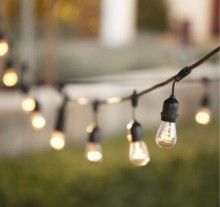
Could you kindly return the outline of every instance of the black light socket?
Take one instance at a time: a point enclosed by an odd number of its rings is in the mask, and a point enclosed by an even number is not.
[[[88,142],[93,143],[99,143],[101,138],[100,130],[98,126],[94,126],[92,130],[90,130],[92,131],[88,133]]]
[[[10,59],[8,59],[5,64],[5,65],[4,69],[7,70],[8,68],[12,68],[13,66],[13,61]]]
[[[164,101],[163,105],[163,109],[161,113],[161,120],[167,122],[175,122],[177,117],[178,117],[178,112],[179,104],[177,100],[174,96],[171,95],[169,98]]]
[[[20,90],[21,88],[22,93],[27,94],[28,94],[28,93],[30,89],[30,87],[26,84],[22,83],[20,86]]]
[[[58,131],[62,131],[64,130],[65,122],[65,108],[66,104],[64,103],[60,108],[58,112],[58,114],[56,122],[55,129]]]
[[[3,32],[0,30],[0,41],[4,40],[5,37],[4,36]]]
[[[33,111],[35,112],[39,112],[41,109],[41,107],[39,101],[35,100],[35,103],[36,105]]]
[[[208,94],[206,94],[202,97],[201,102],[202,103],[200,103],[202,107],[209,107],[210,105],[210,98]]]
[[[132,126],[128,129],[128,133],[129,133],[131,140],[129,141],[133,142],[143,140],[143,129],[141,125],[141,124],[136,121],[135,120],[132,124]]]

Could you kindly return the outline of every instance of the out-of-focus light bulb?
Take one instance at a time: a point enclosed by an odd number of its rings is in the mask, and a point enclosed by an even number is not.
[[[32,124],[33,128],[37,130],[39,130],[43,128],[44,128],[44,127],[46,123],[46,122],[45,118],[40,114],[42,113],[36,112],[32,112],[31,116]]]
[[[129,159],[131,163],[137,166],[143,166],[147,164],[150,160],[150,157],[148,149],[144,141],[143,140],[143,130],[141,124],[134,120],[132,120],[127,126],[127,137],[129,141]]]
[[[147,164],[150,160],[150,158],[149,154],[148,149],[144,141],[132,141],[131,143],[130,141],[129,152],[129,158],[132,164],[136,165],[137,166],[143,166]]]
[[[131,129],[134,123],[134,120],[130,121],[127,125],[127,138],[130,143],[132,140],[132,136]]]
[[[210,122],[211,114],[211,113],[209,109],[210,108],[205,107],[201,108],[196,114],[195,117],[196,122],[200,124],[205,125],[209,123]]]
[[[158,146],[162,147],[169,148],[173,147],[176,143],[177,139],[176,132],[176,124],[173,122],[169,122],[161,121],[156,137],[156,142]]]
[[[96,123],[92,122],[87,128],[88,138],[88,142],[86,146],[85,155],[85,156],[88,161],[95,162],[93,163],[99,162],[103,159],[102,148],[100,141],[100,132],[99,128]]]
[[[65,144],[65,139],[64,134],[60,131],[54,131],[52,134],[50,141],[50,144],[52,148],[56,150],[60,150],[64,148]]]
[[[25,96],[22,101],[21,105],[23,110],[29,112],[33,111],[35,109],[36,105],[36,103],[34,99],[29,96]]]
[[[9,46],[7,41],[5,40],[0,40],[0,56],[2,56],[6,55],[9,49]]]
[[[103,157],[102,152],[102,147],[100,143],[90,142],[89,142],[86,147],[86,158],[88,161],[95,162],[99,162],[101,161]]]
[[[12,87],[16,85],[18,80],[18,77],[16,71],[12,68],[8,68],[10,69],[6,69],[3,74],[3,81],[4,85],[8,87]]]

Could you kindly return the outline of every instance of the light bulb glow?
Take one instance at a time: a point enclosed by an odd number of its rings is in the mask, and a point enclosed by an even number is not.
[[[136,165],[137,166],[143,166],[147,164],[150,160],[150,158],[149,154],[148,149],[144,141],[137,141],[133,142],[130,142],[129,151],[129,158],[132,164]]]
[[[156,137],[156,142],[158,146],[162,147],[169,148],[173,147],[176,143],[177,139],[176,132],[176,124],[173,122],[169,122],[161,121]]]
[[[36,107],[36,103],[34,99],[28,96],[25,96],[22,101],[21,105],[23,110],[29,112],[33,111],[35,108]]]
[[[52,148],[56,150],[60,150],[63,149],[64,145],[65,147],[65,138],[63,133],[59,131],[54,131],[52,134],[50,141],[50,144]]]
[[[0,40],[0,56],[2,56],[6,55],[9,49],[9,46],[7,41],[6,40],[2,40],[1,42]]]
[[[132,140],[132,136],[130,130],[131,129],[133,124],[134,124],[134,120],[130,121],[127,125],[127,138],[130,143]]]
[[[86,158],[88,161],[95,162],[99,162],[101,161],[103,157],[102,152],[102,148],[100,143],[93,143],[89,142],[86,147]]]
[[[9,68],[11,69],[6,69],[3,75],[3,82],[5,86],[10,87],[15,86],[17,84],[18,78],[17,74],[13,68]]]
[[[38,112],[33,112],[31,116],[32,121],[32,125],[34,129],[38,130],[44,128],[44,127],[46,123],[45,118]]]
[[[205,107],[203,108],[202,108],[196,113],[195,118],[196,122],[200,124],[205,125],[209,123],[210,121],[211,114],[209,109]]]

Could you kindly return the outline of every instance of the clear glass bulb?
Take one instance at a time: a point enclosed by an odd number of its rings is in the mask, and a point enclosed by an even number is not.
[[[1,42],[0,40],[0,56],[2,56],[6,55],[9,49],[9,46],[7,41],[6,40],[2,40]]]
[[[56,150],[60,150],[64,148],[65,144],[65,139],[64,134],[60,131],[54,131],[52,134],[50,141],[50,144],[52,148]]]
[[[133,123],[134,125],[134,120],[131,120],[127,125],[127,138],[130,143],[132,141],[132,137],[131,130]]]
[[[42,113],[37,112],[33,112],[31,115],[32,125],[34,129],[38,130],[44,128],[45,124],[46,124],[46,120],[45,119],[41,114]]]
[[[129,158],[132,164],[136,165],[137,166],[143,166],[147,164],[150,160],[150,156],[149,155],[148,149],[144,141],[134,141],[130,142],[129,151]]]
[[[158,146],[163,147],[169,148],[173,147],[176,143],[177,139],[176,132],[176,124],[173,122],[169,122],[161,121],[159,128],[157,132],[156,138],[156,142]]]
[[[197,123],[205,125],[209,123],[210,122],[211,114],[211,113],[209,109],[210,108],[205,107],[201,108],[197,113],[196,112],[195,119]]]
[[[87,142],[86,151],[86,158],[88,161],[95,162],[99,162],[101,161],[103,157],[102,152],[102,147],[100,143],[95,143],[89,142],[88,144]]]
[[[11,69],[8,69],[4,72],[3,77],[3,82],[5,86],[10,87],[15,86],[17,84],[18,78],[17,74],[14,69],[10,68]]]
[[[33,111],[35,109],[36,105],[36,103],[34,99],[29,96],[25,96],[22,101],[21,105],[23,110],[29,112]]]

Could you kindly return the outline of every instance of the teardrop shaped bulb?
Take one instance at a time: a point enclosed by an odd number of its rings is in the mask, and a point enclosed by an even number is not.
[[[36,112],[32,112],[31,117],[32,125],[33,129],[38,130],[39,130],[45,127],[46,123],[46,122],[45,118],[40,114],[42,113]]]
[[[28,96],[25,96],[22,101],[21,105],[23,110],[27,112],[31,112],[35,109],[36,105],[35,101],[32,97]]]
[[[176,132],[176,124],[173,122],[169,122],[161,121],[156,137],[156,142],[158,146],[162,147],[169,148],[173,147],[176,143],[177,139]]]
[[[64,132],[58,131],[54,131],[51,136],[50,143],[51,147],[55,150],[62,150],[64,148],[65,144],[65,137],[63,133]]]
[[[12,87],[16,85],[18,81],[18,77],[16,71],[12,68],[8,68],[10,69],[5,70],[2,78],[4,85],[8,87]]]
[[[102,147],[100,143],[95,143],[89,142],[86,147],[86,158],[88,161],[95,162],[99,162],[101,161],[103,157],[102,152]]]
[[[132,141],[134,142],[130,142],[129,151],[129,158],[131,163],[137,166],[143,166],[147,164],[150,160],[150,158],[149,154],[148,149],[144,141]]]
[[[207,107],[203,107],[196,113],[195,118],[196,122],[200,124],[205,125],[209,123],[211,118],[211,113],[209,108]]]
[[[5,40],[0,40],[0,56],[2,56],[6,55],[9,49],[9,46],[7,41]]]

